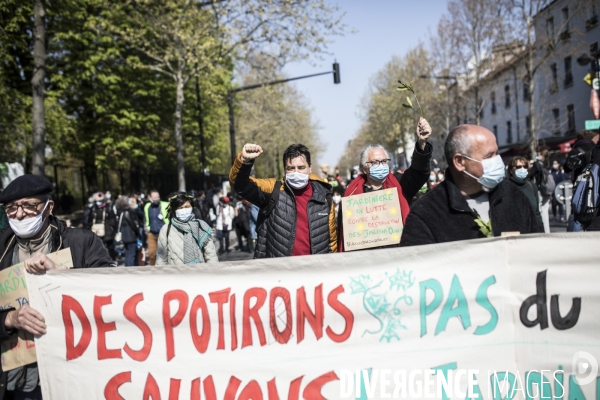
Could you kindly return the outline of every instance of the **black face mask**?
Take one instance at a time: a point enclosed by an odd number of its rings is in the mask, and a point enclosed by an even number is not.
[[[156,206],[160,205],[160,200],[153,200],[151,201],[152,205]]]

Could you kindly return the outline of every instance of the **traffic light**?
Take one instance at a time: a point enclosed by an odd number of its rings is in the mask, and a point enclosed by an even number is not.
[[[338,84],[341,82],[340,79],[340,70],[339,65],[336,61],[333,65],[333,72],[334,84]]]

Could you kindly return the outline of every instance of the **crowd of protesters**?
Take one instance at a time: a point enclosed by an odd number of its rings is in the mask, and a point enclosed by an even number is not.
[[[554,195],[554,186],[564,180],[576,181],[588,163],[600,164],[599,132],[585,131],[580,134],[564,166],[556,159],[549,165],[548,152],[542,149],[532,161],[520,156],[510,159],[507,166],[501,158],[494,133],[478,125],[459,125],[449,132],[443,150],[448,167],[443,171],[432,158],[433,146],[428,140],[433,130],[422,117],[416,127],[416,144],[409,169],[393,171],[391,156],[383,146],[374,144],[365,147],[357,158],[357,166],[346,180],[336,167],[330,175],[328,165],[313,173],[310,149],[301,144],[292,144],[283,152],[284,177],[257,179],[252,176],[254,162],[264,151],[259,144],[247,143],[237,156],[229,174],[231,193],[217,186],[206,192],[178,192],[165,196],[154,189],[144,194],[124,194],[113,197],[110,192],[96,192],[91,195],[84,211],[80,228],[74,228],[54,216],[53,186],[45,177],[24,174],[12,181],[0,194],[0,270],[22,262],[29,273],[42,274],[48,270],[65,268],[52,262],[46,254],[70,247],[75,268],[115,267],[120,259],[125,266],[198,264],[219,262],[219,256],[231,252],[230,233],[235,231],[238,250],[253,253],[255,258],[266,258],[344,252],[341,205],[343,197],[383,190],[397,191],[404,231],[398,246],[411,246],[499,236],[507,233],[527,234],[549,232],[549,208],[556,220],[568,218]],[[0,398],[8,391],[14,399],[42,399],[36,363],[1,373]],[[0,340],[4,341],[20,329],[40,336],[46,332],[44,317],[26,304],[18,310],[9,307],[0,311]],[[597,218],[579,229],[595,231],[600,222]]]

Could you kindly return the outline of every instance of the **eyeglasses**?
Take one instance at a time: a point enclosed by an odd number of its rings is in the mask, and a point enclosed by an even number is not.
[[[388,165],[388,164],[391,159],[383,159],[381,160],[374,160],[368,161],[365,163],[367,167],[382,165]]]
[[[514,167],[515,171],[516,169],[520,169],[524,168],[522,169],[527,169],[527,166],[521,165],[517,166]]]
[[[33,203],[12,204],[8,204],[3,206],[4,210],[8,216],[16,215],[20,207],[24,213],[29,214],[36,214],[38,211],[37,206],[38,208],[39,204],[46,203],[43,201],[39,201],[41,202]]]

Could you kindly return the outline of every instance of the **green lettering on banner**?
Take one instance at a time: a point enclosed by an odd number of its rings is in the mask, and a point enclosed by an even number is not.
[[[494,372],[490,377],[492,392],[493,400],[510,400],[514,397],[515,387],[515,375],[509,372],[502,372],[498,373]],[[502,395],[502,391],[504,388],[504,383],[508,383],[507,393],[507,397],[503,398]],[[503,382],[501,387],[499,381],[501,380]]]
[[[356,400],[368,400],[369,398],[367,394],[365,382],[365,374],[370,383],[372,369],[367,370],[362,370],[357,372],[356,383],[356,388],[355,386],[356,394]],[[358,382],[361,382],[359,387]]]
[[[430,314],[438,308],[443,298],[443,290],[441,284],[437,280],[433,279],[429,279],[420,283],[420,311],[421,333],[421,337],[427,333],[427,329],[426,316]],[[426,292],[428,289],[434,291],[434,298],[430,304],[426,304]]]
[[[436,328],[435,335],[437,335],[446,329],[448,321],[452,318],[456,317],[460,320],[464,330],[471,326],[468,304],[461,285],[457,275],[454,275],[453,277],[449,294],[441,314]],[[453,306],[457,303],[456,307]]]
[[[470,397],[469,394],[469,387],[467,387],[467,390],[465,400],[483,400],[483,395],[482,397],[481,391],[478,384],[475,384],[473,387],[473,397]]]
[[[445,379],[451,386],[454,383],[448,382],[448,371],[457,369],[457,365],[456,361],[451,363],[445,364],[437,367],[433,367],[432,370],[436,371],[441,371],[441,372]],[[447,393],[445,388],[442,384],[442,400],[449,400],[450,398]]]
[[[534,400],[552,399],[552,391],[550,383],[547,378],[543,375],[536,371],[529,371],[526,375],[526,400]],[[586,398],[582,395],[576,399],[581,400]],[[571,389],[570,387],[569,396],[570,400],[572,400],[570,397],[571,393]],[[534,388],[534,382],[537,385]],[[537,390],[537,393],[534,392],[534,389]]]
[[[479,288],[476,295],[476,302],[484,308],[490,313],[491,317],[488,323],[482,326],[478,326],[474,332],[474,334],[478,335],[482,335],[490,333],[494,330],[498,323],[498,314],[496,310],[491,303],[487,294],[487,288],[496,282],[495,276],[491,276],[486,279],[482,283]]]
[[[579,385],[576,381],[575,377],[572,374],[569,378],[569,391],[568,400],[585,400],[585,397]],[[600,395],[597,391],[597,399],[599,395]]]

